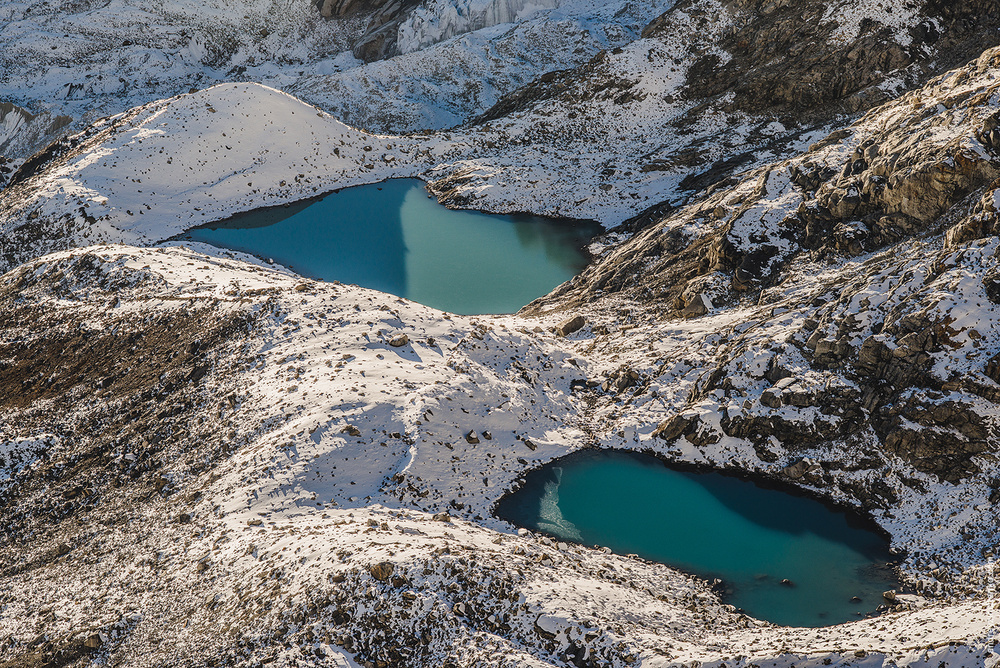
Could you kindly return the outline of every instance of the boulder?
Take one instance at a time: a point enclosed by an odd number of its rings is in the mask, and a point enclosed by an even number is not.
[[[540,615],[535,619],[534,628],[536,634],[545,639],[551,640],[554,639],[562,628],[561,619],[546,615]]]
[[[819,463],[810,458],[803,458],[783,468],[782,471],[788,477],[794,479],[799,479],[808,474],[818,472],[820,468]]]
[[[385,582],[389,580],[394,571],[394,564],[386,561],[371,565],[369,568],[370,575],[375,579],[381,582]]]
[[[396,335],[389,340],[388,344],[393,347],[401,347],[409,343],[409,339],[407,335],[403,333]]]
[[[782,391],[772,387],[764,391],[761,396],[761,403],[766,406],[772,408],[781,408],[782,404]]]
[[[686,318],[692,318],[699,317],[708,313],[713,307],[711,300],[703,293],[694,297],[690,302],[686,304],[684,308],[681,312],[681,315]]]
[[[586,323],[585,317],[577,315],[562,322],[555,327],[555,332],[559,337],[564,337],[581,329]]]
[[[601,386],[603,391],[607,392],[612,391],[619,393],[637,384],[640,378],[639,373],[625,364],[609,374]]]

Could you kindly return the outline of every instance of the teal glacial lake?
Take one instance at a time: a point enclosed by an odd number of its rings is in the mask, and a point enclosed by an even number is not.
[[[618,554],[634,554],[709,579],[721,579],[722,599],[752,616],[781,625],[815,627],[856,620],[877,610],[885,590],[900,588],[886,539],[874,531],[872,525],[858,516],[833,509],[816,500],[717,473],[673,470],[654,457],[621,451],[587,450],[567,456],[526,475],[524,486],[500,500],[496,508],[497,516],[515,525],[581,544],[606,546]]]
[[[318,200],[300,202],[290,206],[258,210],[188,231],[182,238],[246,252],[283,264],[310,278],[356,284],[400,296],[443,310],[460,314],[512,313],[576,275],[588,262],[583,246],[602,229],[595,223],[559,221],[540,217],[491,215],[473,211],[450,210],[429,197],[421,180],[399,179],[329,193]]]

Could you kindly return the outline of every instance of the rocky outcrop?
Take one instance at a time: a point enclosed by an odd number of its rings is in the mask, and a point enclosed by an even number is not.
[[[381,2],[368,0],[317,0],[316,3],[323,18],[363,21],[365,26],[362,35],[353,48],[354,56],[366,62],[370,62],[392,56],[397,54],[396,43],[400,25],[419,4],[419,0],[390,0]]]
[[[713,302],[724,303],[743,291],[753,293],[775,283],[791,259],[807,251],[810,258],[855,256],[874,251],[949,223],[948,215],[958,219],[948,237],[952,245],[991,233],[997,213],[996,186],[990,186],[1000,175],[1000,113],[984,104],[998,89],[988,76],[1000,62],[1000,50],[987,50],[976,60],[930,86],[873,111],[851,128],[833,133],[799,157],[749,173],[738,185],[720,190],[681,212],[669,216],[604,257],[553,295],[563,303],[581,303],[599,293],[622,292],[673,303],[678,310],[686,309],[697,291],[705,292]],[[691,237],[679,232],[684,228],[699,230]],[[533,307],[544,308],[544,300]]]
[[[993,73],[1000,62],[1000,49],[991,49],[967,65],[866,115],[853,126],[831,134],[800,157],[748,173],[740,182],[670,215],[602,256],[580,276],[531,308],[585,308],[582,304],[608,305],[608,293],[624,297],[665,319],[712,318],[704,299],[717,308],[743,308],[749,323],[735,326],[722,356],[699,382],[687,409],[660,423],[656,434],[670,442],[681,438],[701,448],[727,437],[748,440],[763,461],[776,461],[770,443],[799,454],[831,443],[878,450],[873,467],[890,457],[953,484],[978,474],[982,455],[992,453],[1000,398],[1000,355],[994,342],[992,306],[1000,300],[1000,271],[995,253],[1000,169],[998,89]],[[781,341],[767,342],[765,323],[797,321],[795,335],[777,334]],[[767,357],[767,365],[747,361]]]
[[[677,67],[659,73],[667,76],[680,67],[686,83],[667,97],[672,104],[684,104],[687,113],[663,120],[673,134],[690,137],[690,143],[652,151],[636,167],[644,172],[681,172],[677,190],[691,195],[716,185],[733,186],[732,174],[758,163],[757,152],[763,150],[780,155],[815,129],[835,124],[847,114],[855,116],[925,83],[928,78],[964,63],[1000,41],[1000,20],[989,0],[976,0],[947,4],[929,0],[919,3],[894,2],[875,8],[843,2],[775,2],[771,0],[730,0],[715,8],[692,0],[678,3],[643,29],[642,38],[651,62],[682,39],[693,60],[673,59]],[[476,125],[557,103],[585,114],[588,101],[600,95],[623,107],[648,94],[640,77],[626,75],[637,68],[619,65],[616,52],[603,52],[577,69],[546,73],[527,86],[508,94],[469,124]],[[727,114],[743,114],[743,124],[760,127],[741,142],[725,131],[706,139],[702,125]],[[653,204],[646,210],[661,215],[682,201],[681,192],[673,199]],[[811,173],[806,165],[799,180],[826,179],[822,167]],[[648,214],[629,221],[628,230],[650,222]],[[709,149],[724,149],[708,159]],[[683,33],[679,26],[698,26]]]
[[[992,2],[985,0],[949,3],[931,1],[905,7],[892,3],[880,11],[869,7],[860,20],[847,14],[851,11],[844,3],[759,0],[731,0],[727,3],[739,18],[732,30],[719,45],[732,57],[722,63],[717,56],[705,55],[688,74],[686,95],[703,99],[732,93],[731,106],[754,114],[769,108],[778,113],[804,114],[818,119],[829,118],[830,113],[855,113],[891,99],[891,92],[880,86],[893,76],[897,79],[892,85],[913,85],[925,81],[929,75],[963,64],[997,42],[996,34],[1000,21]],[[646,27],[642,36],[654,38],[662,32],[670,15],[664,15]],[[891,12],[900,13],[894,22]]]

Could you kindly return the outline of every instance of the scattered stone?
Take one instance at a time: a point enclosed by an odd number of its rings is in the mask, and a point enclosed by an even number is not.
[[[361,431],[355,426],[349,424],[342,428],[341,433],[346,433],[352,436],[356,437],[361,435]]]
[[[797,480],[808,474],[815,474],[821,471],[819,463],[812,459],[807,457],[799,460],[783,468],[782,471],[788,477]]]
[[[446,522],[451,523],[451,516],[446,512],[442,512],[433,515],[432,518],[433,520],[442,522]]]
[[[640,374],[626,365],[622,365],[617,369],[609,374],[601,386],[602,390],[606,392],[612,391],[619,393],[638,384],[640,378]]]
[[[388,342],[389,345],[393,347],[401,347],[409,343],[409,337],[405,334],[398,334],[390,339]]]
[[[388,581],[394,571],[394,564],[390,562],[380,562],[380,563],[369,566],[369,574],[375,579],[382,582]]]
[[[890,590],[883,592],[883,599],[887,602],[891,604],[897,603],[897,594],[895,590]]]
[[[685,318],[692,318],[699,317],[708,313],[713,307],[711,300],[703,293],[695,296],[690,302],[686,304],[680,314]]]
[[[465,436],[466,441],[470,444],[477,444],[481,442],[475,430],[470,430]]]
[[[562,322],[553,329],[557,335],[561,337],[567,336],[581,329],[586,323],[585,317],[577,315]]]

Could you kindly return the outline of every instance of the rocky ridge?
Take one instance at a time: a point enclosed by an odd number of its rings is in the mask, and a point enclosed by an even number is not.
[[[308,282],[242,256],[173,245],[165,248],[98,247],[48,256],[3,276],[4,347],[3,502],[4,652],[16,667],[100,661],[114,665],[297,665],[676,665],[694,660],[716,666],[732,655],[740,665],[795,662],[808,655],[848,665],[866,656],[903,665],[929,660],[971,666],[988,649],[993,601],[959,595],[977,571],[965,550],[955,555],[949,532],[973,530],[968,514],[947,518],[955,493],[974,500],[983,488],[974,483],[959,489],[924,476],[921,491],[884,479],[899,495],[894,517],[875,515],[893,532],[895,545],[911,549],[929,537],[916,522],[945,522],[948,531],[925,548],[939,568],[922,606],[842,627],[799,629],[774,628],[721,605],[706,584],[659,565],[519,532],[489,516],[491,504],[527,468],[598,439],[608,446],[653,448],[677,458],[676,447],[649,434],[619,433],[630,414],[644,421],[671,404],[666,386],[684,389],[684,377],[654,379],[664,402],[608,388],[618,420],[604,403],[573,391],[574,380],[600,376],[608,364],[588,326],[564,338],[529,330],[520,316],[442,317],[431,309],[360,288]],[[864,463],[840,471],[845,490],[873,489],[871,473]],[[663,332],[675,354],[705,349],[696,332]],[[690,447],[681,459],[720,462],[726,450]],[[51,342],[50,354],[28,358],[19,351]],[[920,481],[922,475],[897,460],[893,469]],[[911,578],[924,577],[926,566],[910,560]],[[489,441],[468,438],[469,430],[492,435]],[[779,476],[789,452],[770,471]]]
[[[733,188],[721,189],[611,248],[577,278],[525,309],[530,313],[586,311],[596,331],[613,332],[590,341],[587,350],[603,358],[617,354],[619,359],[604,366],[616,398],[595,395],[595,416],[645,444],[648,436],[667,441],[652,449],[723,466],[737,458],[740,468],[765,471],[781,464],[781,476],[882,509],[890,526],[907,498],[918,499],[931,481],[951,483],[964,501],[966,527],[956,532],[949,552],[965,554],[974,563],[996,551],[988,539],[995,518],[988,508],[997,501],[996,412],[995,267],[998,152],[994,142],[998,50],[992,49],[973,62],[872,112],[793,159],[748,172]],[[674,404],[650,430],[651,417],[635,419],[635,405],[665,397]],[[663,338],[674,329],[693,337],[682,363],[665,351]],[[862,487],[846,471],[868,471]],[[924,558],[916,547],[909,557],[918,563]]]
[[[1000,153],[997,143],[996,69],[1000,52],[991,49],[972,64],[867,115],[848,130],[838,132],[802,156],[750,173],[740,183],[664,220],[610,253],[537,307],[560,303],[579,304],[618,292],[647,308],[653,303],[691,318],[723,306],[756,302],[787,321],[791,311],[802,316],[797,332],[768,346],[774,353],[767,366],[746,377],[746,354],[762,345],[762,322],[745,334],[755,342],[730,341],[727,361],[718,366],[700,392],[705,395],[717,387],[759,403],[761,411],[726,416],[720,424],[727,435],[808,443],[853,438],[868,420],[883,448],[953,482],[979,469],[970,460],[985,451],[992,434],[993,369],[990,337],[991,241]],[[830,420],[774,421],[767,409],[821,407]],[[700,429],[681,418],[662,431],[674,437]],[[800,377],[802,368],[814,369],[815,380]],[[979,275],[983,280],[966,282],[962,277]],[[758,384],[765,380],[776,384],[768,390]]]

